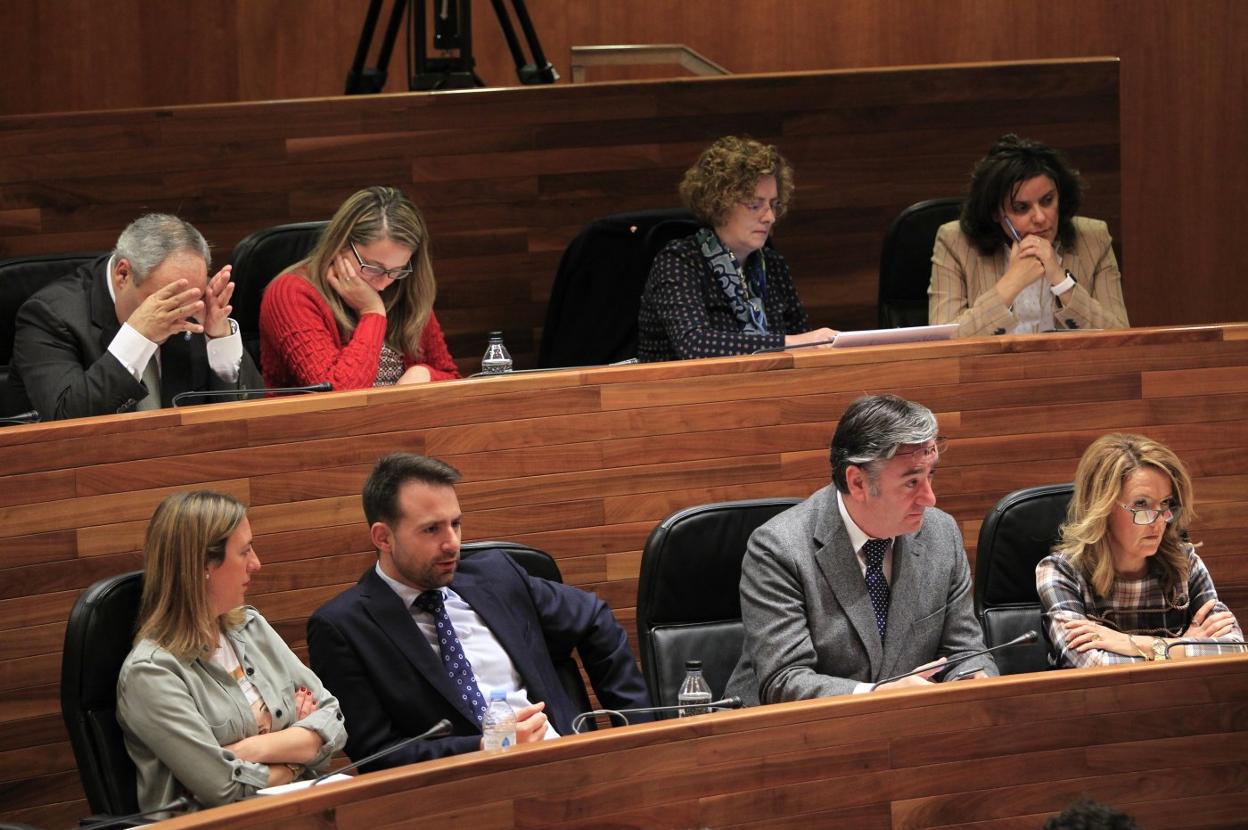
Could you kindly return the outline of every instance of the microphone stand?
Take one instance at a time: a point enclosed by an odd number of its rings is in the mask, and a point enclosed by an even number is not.
[[[920,668],[876,682],[872,687],[871,691],[877,690],[882,686],[896,681],[927,672],[942,672],[973,658],[1018,645],[1033,643],[1039,640],[1039,635],[1037,631],[1031,630],[1011,640],[996,646],[959,656],[947,661],[942,666]]]
[[[133,822],[154,814],[166,812],[183,812],[194,803],[189,796],[181,796],[159,807],[123,816],[111,817],[74,828],[74,830],[97,830],[118,825],[125,827],[137,826]]]
[[[419,740],[448,736],[451,731],[451,722],[444,718],[424,732],[404,739],[400,741],[339,769],[325,773],[315,779],[309,784],[309,788],[314,787],[333,776],[343,774],[406,747]]]
[[[681,704],[673,705],[624,709],[604,709],[592,710],[578,714],[573,720],[572,725],[574,733],[580,734],[587,720],[601,716],[616,717],[621,721],[621,725],[630,725],[627,714],[651,714],[695,708],[710,710],[729,710],[741,708],[743,704],[741,698],[733,696],[702,704]]]
[[[174,395],[171,401],[172,407],[177,408],[189,399],[237,398],[241,400],[250,400],[252,395],[261,396],[276,394],[306,394],[333,391],[332,383],[325,381],[319,383],[303,386],[249,389],[245,388],[191,391],[182,392]]]

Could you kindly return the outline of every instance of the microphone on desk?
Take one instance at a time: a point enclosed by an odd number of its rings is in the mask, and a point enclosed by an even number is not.
[[[419,740],[448,736],[451,732],[451,722],[444,717],[423,733],[403,739],[368,756],[336,770],[324,773],[312,781],[308,786],[313,787],[333,776],[342,774],[400,750]]]
[[[665,712],[677,711],[691,708],[713,710],[728,710],[742,708],[744,704],[739,696],[731,696],[713,702],[692,704],[688,703],[675,705],[644,707],[625,709],[600,709],[587,711],[576,716],[572,723],[573,732],[579,734],[586,721],[600,716],[617,717],[621,720],[623,725],[629,725],[628,714],[655,714]]]
[[[190,796],[181,796],[159,807],[123,816],[111,816],[107,818],[74,828],[74,830],[97,830],[118,825],[122,827],[129,827],[131,822],[162,812],[184,812],[194,804]]]
[[[0,425],[21,425],[41,422],[41,414],[36,410],[30,410],[19,414],[0,418]]]
[[[760,348],[750,353],[753,355],[776,353],[830,345],[836,343],[836,338],[829,339],[789,346],[783,346]]]
[[[936,671],[942,674],[942,679],[949,669],[970,659],[988,654],[1014,646],[1033,643],[1039,641],[1039,633],[1035,630],[1030,630],[1011,640],[996,646],[958,656],[946,661],[943,665],[936,667]],[[878,682],[873,685],[872,692],[887,684],[932,670],[932,667],[915,669]]]
[[[1241,640],[1222,640],[1215,638],[1192,638],[1180,640],[1167,644],[1165,651],[1167,659],[1169,658],[1170,652],[1175,647],[1192,645],[1203,646],[1232,646],[1241,650],[1248,646],[1248,642]]]
[[[186,400],[197,398],[201,399],[222,398],[245,396],[291,395],[333,391],[332,383],[325,381],[320,383],[303,386],[285,387],[264,387],[253,389],[247,389],[187,391],[175,394],[171,400],[172,407],[180,407]]]

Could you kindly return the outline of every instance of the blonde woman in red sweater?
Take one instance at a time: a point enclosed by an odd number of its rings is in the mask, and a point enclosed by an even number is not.
[[[421,211],[397,189],[372,186],[353,194],[340,206],[309,256],[287,269],[269,285],[263,297],[260,317],[262,370],[266,386],[307,385],[327,381],[337,390],[434,381],[460,377],[432,309],[436,288],[428,247],[429,235]]]

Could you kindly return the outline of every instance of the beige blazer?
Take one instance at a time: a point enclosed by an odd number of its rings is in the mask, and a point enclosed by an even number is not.
[[[954,221],[940,227],[933,250],[931,280],[929,286],[929,324],[958,323],[958,337],[1005,334],[1013,332],[1019,321],[1011,309],[1002,304],[994,286],[1007,269],[1007,249],[1003,246],[991,256],[981,255]],[[1073,272],[1077,285],[1055,302],[1054,329],[1104,329],[1129,327],[1121,286],[1121,279],[1106,222],[1074,216],[1076,237],[1073,249],[1062,251],[1062,266]]]

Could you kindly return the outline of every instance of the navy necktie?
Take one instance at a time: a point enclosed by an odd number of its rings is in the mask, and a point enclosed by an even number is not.
[[[465,702],[475,711],[478,722],[482,721],[486,708],[486,703],[476,682],[471,666],[464,652],[446,611],[441,590],[422,592],[412,603],[415,608],[433,614],[443,666]]]
[[[885,554],[891,541],[887,539],[869,539],[863,546],[862,551],[866,562],[865,579],[874,612],[876,622],[881,641],[885,639],[890,598],[890,588],[885,578],[882,567]]]

